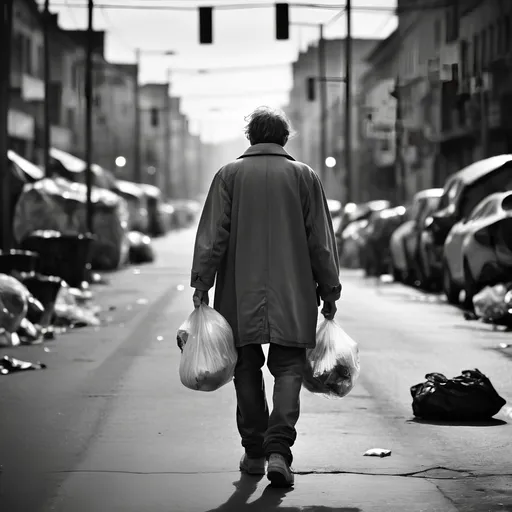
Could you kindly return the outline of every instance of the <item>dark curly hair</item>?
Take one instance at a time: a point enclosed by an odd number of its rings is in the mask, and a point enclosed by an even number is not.
[[[245,134],[251,145],[262,143],[273,143],[285,146],[292,134],[292,130],[288,118],[282,111],[268,107],[259,107],[244,119],[248,123],[245,128]]]

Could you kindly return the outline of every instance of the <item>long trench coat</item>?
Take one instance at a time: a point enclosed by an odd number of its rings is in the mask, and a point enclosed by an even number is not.
[[[322,184],[315,172],[305,164],[296,161],[279,145],[270,143],[254,144],[237,160],[223,167],[214,177],[201,215],[196,237],[191,278],[191,287],[205,291],[212,289],[216,277],[214,308],[224,316],[233,329],[236,346],[270,343],[293,347],[314,348],[319,300],[338,300],[341,293],[338,256],[331,218]]]

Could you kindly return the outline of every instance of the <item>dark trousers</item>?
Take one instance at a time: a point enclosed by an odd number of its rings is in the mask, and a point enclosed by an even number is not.
[[[235,371],[234,381],[237,398],[237,426],[242,439],[242,445],[250,458],[268,457],[271,453],[281,454],[291,465],[293,458],[291,450],[297,435],[295,428],[300,412],[300,394],[306,357],[306,349],[286,347],[270,343],[267,366],[274,378],[273,409],[270,415],[266,399],[262,368],[265,362],[262,346],[258,344],[249,345],[238,348],[238,360]]]

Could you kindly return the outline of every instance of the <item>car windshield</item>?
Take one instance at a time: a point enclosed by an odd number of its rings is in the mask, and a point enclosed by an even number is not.
[[[471,214],[474,208],[486,197],[493,193],[512,189],[512,175],[511,168],[507,166],[489,174],[484,178],[471,185],[463,195],[460,206],[460,218],[468,218]]]

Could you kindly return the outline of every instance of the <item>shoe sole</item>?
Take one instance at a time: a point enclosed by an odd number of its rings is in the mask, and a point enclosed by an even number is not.
[[[273,487],[285,488],[294,486],[294,478],[290,479],[287,475],[280,470],[276,468],[277,469],[270,469],[267,473],[267,477]]]

